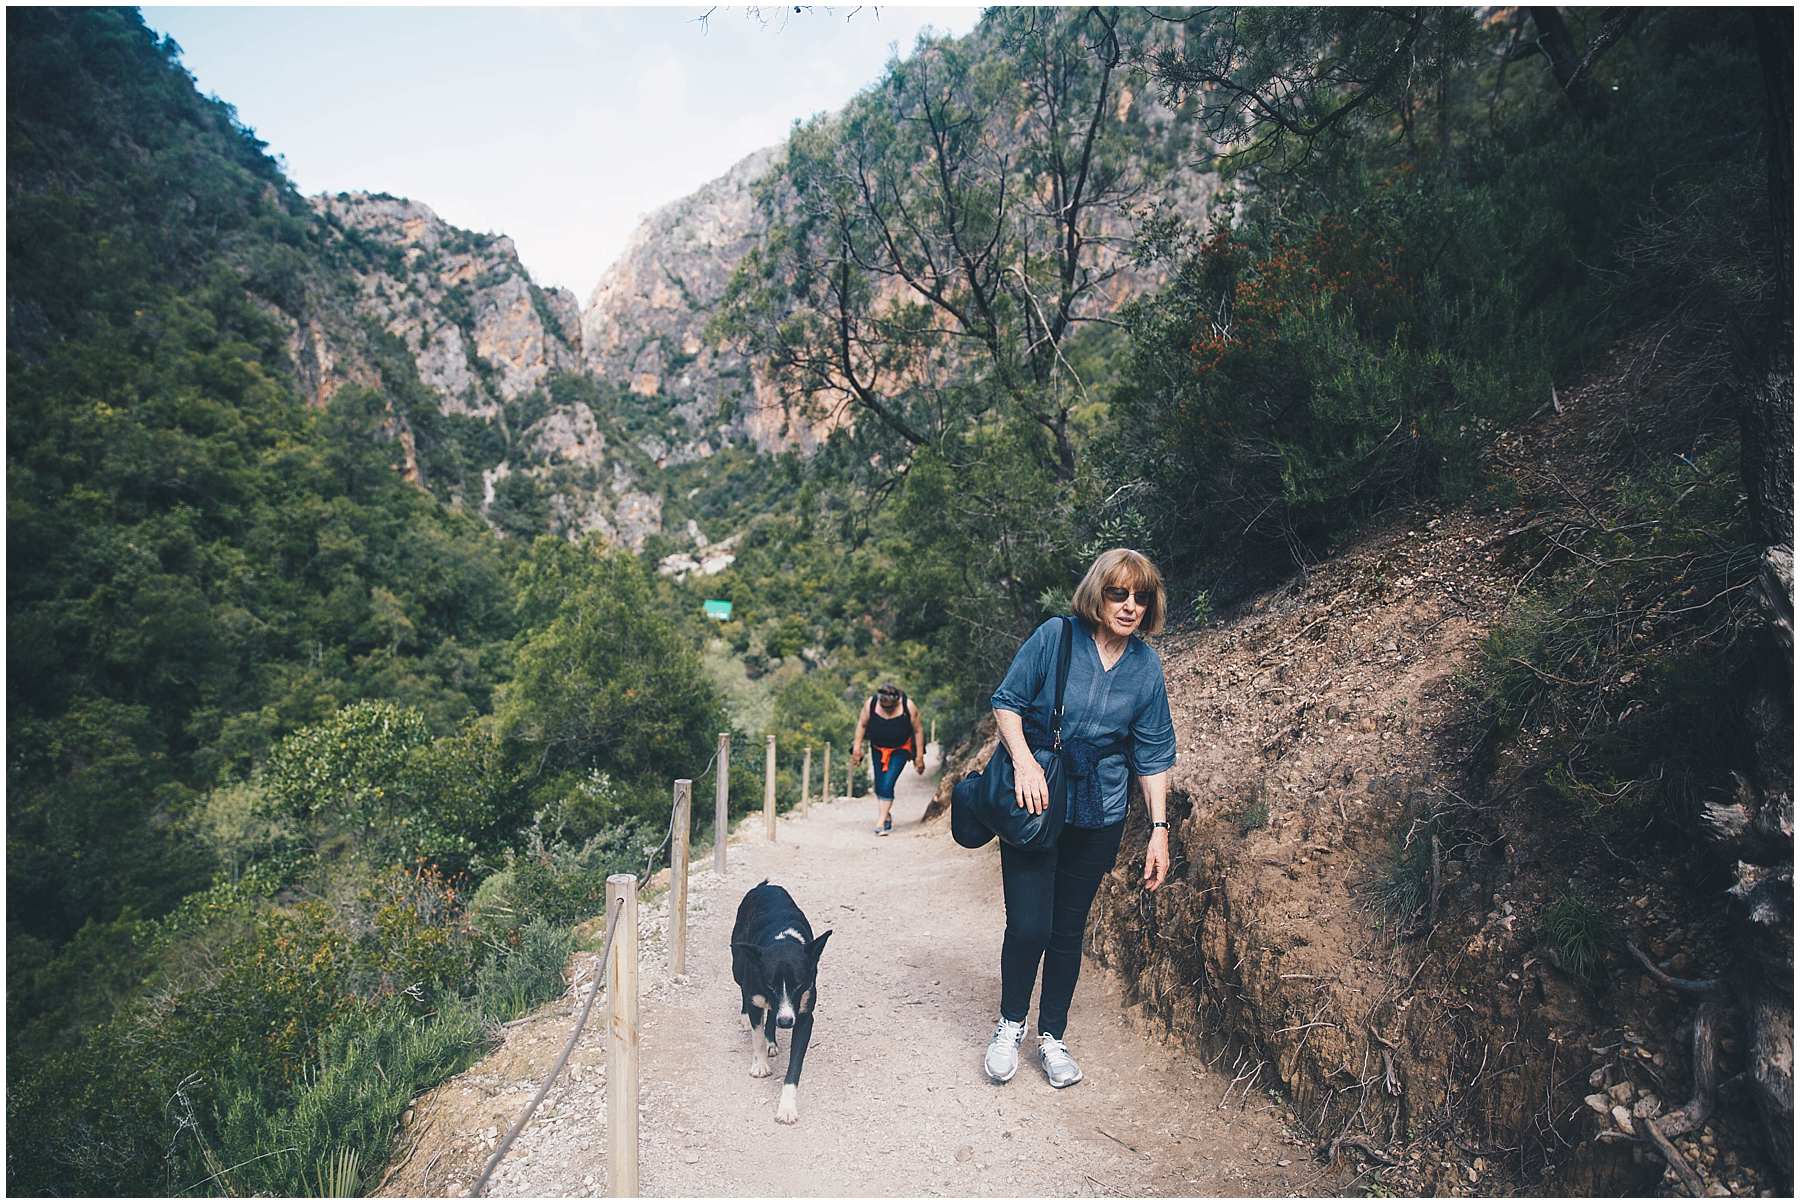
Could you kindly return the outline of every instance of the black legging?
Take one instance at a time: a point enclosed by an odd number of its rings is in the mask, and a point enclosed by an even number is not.
[[[1116,863],[1125,824],[1121,821],[1100,829],[1064,828],[1055,847],[1041,852],[1028,852],[1003,843],[1001,847],[1006,919],[1001,968],[1002,982],[1001,1017],[1023,1023],[1041,958],[1043,965],[1043,985],[1039,1003],[1038,1031],[1061,1039],[1080,968],[1086,921],[1101,879]]]

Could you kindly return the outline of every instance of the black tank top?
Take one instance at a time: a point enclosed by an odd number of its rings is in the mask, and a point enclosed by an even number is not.
[[[866,730],[871,746],[879,748],[899,748],[909,744],[914,727],[907,711],[907,699],[903,692],[900,699],[900,713],[893,717],[882,716],[876,708],[876,701],[872,696],[868,705],[869,715]]]

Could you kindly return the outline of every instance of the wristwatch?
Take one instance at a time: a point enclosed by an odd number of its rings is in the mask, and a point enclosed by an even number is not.
[[[1152,821],[1152,829],[1169,829],[1169,823],[1165,820],[1163,821]]]

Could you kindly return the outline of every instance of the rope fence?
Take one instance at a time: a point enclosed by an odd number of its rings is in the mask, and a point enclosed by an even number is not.
[[[693,784],[716,768],[715,870],[724,873],[729,820],[730,733],[720,733],[715,754],[696,777],[675,779],[668,832],[657,846],[645,846],[644,875],[618,874],[607,878],[608,921],[593,980],[564,1048],[544,1080],[487,1161],[468,1197],[481,1197],[495,1171],[568,1064],[597,999],[603,977],[606,981],[611,1015],[607,1037],[608,1191],[613,1197],[638,1195],[638,1063],[637,890],[660,855],[669,849],[671,866],[669,933],[672,974],[685,975],[687,890]],[[774,842],[777,760],[776,737],[767,735],[764,765],[764,809],[766,839]],[[807,747],[802,770],[800,809],[809,805],[812,749]],[[830,744],[825,745],[821,799],[830,795]],[[622,918],[627,932],[623,943],[617,940]]]
[[[624,904],[623,899],[611,911],[598,965],[580,1014],[556,1063],[526,1107],[514,1123],[487,1162],[479,1178],[469,1193],[470,1198],[481,1196],[494,1171],[566,1066],[591,1011],[610,956]],[[613,1084],[609,1081],[608,1090],[610,1096]],[[612,1182],[609,1165],[609,1187]],[[635,943],[635,931],[631,937]]]

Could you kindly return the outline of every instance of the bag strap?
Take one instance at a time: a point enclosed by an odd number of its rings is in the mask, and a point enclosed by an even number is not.
[[[1062,725],[1064,714],[1064,697],[1071,659],[1074,622],[1070,616],[1063,616],[1063,630],[1057,671],[1055,701],[1051,719],[1053,750],[1060,751],[1062,746]]]

